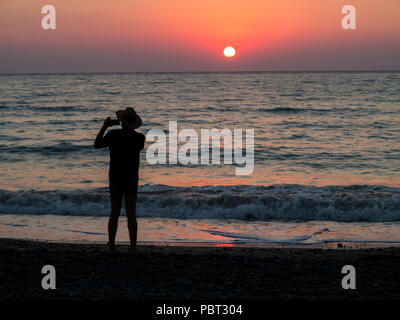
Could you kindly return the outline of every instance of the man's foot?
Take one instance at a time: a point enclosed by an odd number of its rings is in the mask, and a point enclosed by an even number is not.
[[[135,247],[131,247],[131,252],[132,254],[136,254],[137,252],[137,250],[136,245]]]
[[[116,252],[116,248],[115,244],[107,243],[109,252],[111,253],[115,253]]]

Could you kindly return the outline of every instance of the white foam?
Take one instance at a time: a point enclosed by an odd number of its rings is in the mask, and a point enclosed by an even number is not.
[[[145,185],[140,188],[137,207],[137,216],[142,217],[149,217],[228,219],[254,220],[341,221],[400,221],[400,188],[380,186],[355,186],[313,187],[297,185],[257,186],[217,186],[195,187],[172,187],[160,185]],[[108,216],[110,208],[107,189],[94,189],[96,190],[50,191],[13,191],[0,190],[0,213],[10,214],[41,214],[99,216]]]

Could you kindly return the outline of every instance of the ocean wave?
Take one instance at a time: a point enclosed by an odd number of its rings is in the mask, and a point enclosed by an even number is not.
[[[272,113],[303,113],[301,112],[307,113],[305,112],[312,113],[322,113],[329,112],[333,111],[328,109],[310,108],[305,108],[285,107],[276,107],[274,108],[263,108],[258,110],[259,112]]]
[[[63,112],[68,111],[84,111],[84,107],[78,106],[38,106],[40,107],[36,107],[32,108],[32,110],[37,111],[45,111],[54,112],[59,111]]]
[[[373,221],[377,222],[394,221],[400,221],[400,188],[362,185],[318,187],[295,185],[249,186],[240,185],[232,186],[176,187],[161,185],[145,185],[140,187],[137,209],[138,217],[163,217],[185,219],[238,219],[242,220],[327,221]],[[109,212],[109,198],[107,188],[93,190],[53,191],[14,191],[0,190],[0,213],[7,214],[41,214],[107,216]]]
[[[61,142],[55,145],[43,146],[10,146],[0,145],[0,151],[15,154],[22,154],[31,153],[35,154],[48,155],[61,154],[86,151],[93,149],[92,145],[86,144],[88,145],[79,145],[67,142]]]

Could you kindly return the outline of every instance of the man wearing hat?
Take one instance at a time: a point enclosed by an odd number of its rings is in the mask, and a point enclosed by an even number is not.
[[[142,121],[133,108],[129,107],[124,110],[117,110],[116,115],[123,128],[110,130],[104,137],[105,130],[113,124],[111,118],[106,118],[95,140],[94,145],[95,149],[108,147],[110,152],[109,182],[111,203],[111,213],[108,225],[108,230],[109,240],[108,245],[111,252],[115,251],[115,240],[121,208],[123,198],[125,198],[125,207],[128,220],[128,227],[132,252],[136,251],[137,230],[136,211],[136,204],[138,188],[138,175],[140,159],[140,152],[144,147],[145,136],[135,131],[142,123]]]

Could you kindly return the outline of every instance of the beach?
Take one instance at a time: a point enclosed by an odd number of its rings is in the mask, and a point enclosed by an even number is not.
[[[97,299],[170,300],[205,300],[209,299],[250,300],[282,299],[286,300],[347,299],[400,299],[400,287],[398,281],[400,277],[400,248],[371,248],[349,249],[346,246],[334,249],[284,247],[264,248],[234,246],[230,247],[156,246],[147,245],[139,246],[136,255],[131,254],[127,245],[118,245],[118,253],[110,254],[104,244],[53,243],[7,239],[0,239],[0,253],[1,257],[0,272],[1,276],[0,299]],[[44,290],[41,286],[42,275],[41,270],[44,265],[53,265],[56,270],[56,290]],[[342,277],[341,270],[344,265],[353,265],[356,270],[356,290],[344,290],[341,285]]]

